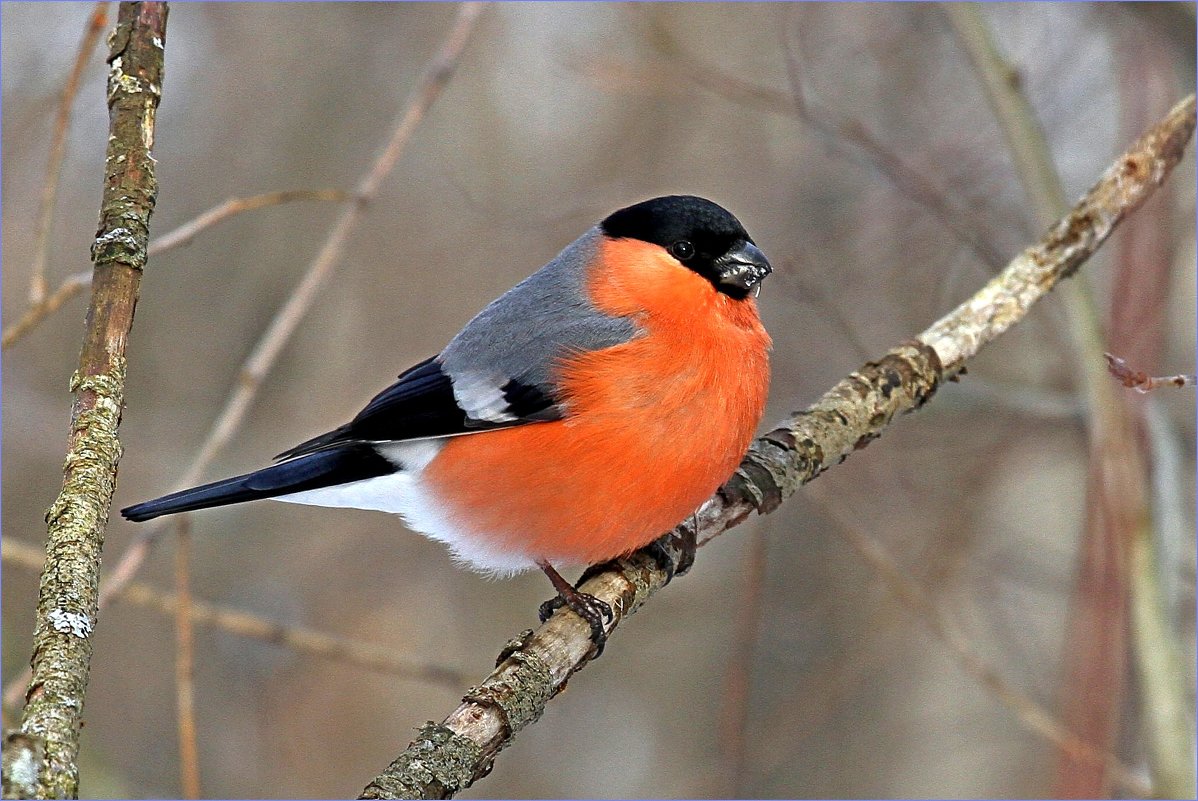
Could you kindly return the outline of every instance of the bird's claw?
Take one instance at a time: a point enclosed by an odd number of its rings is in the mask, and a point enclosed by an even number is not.
[[[680,533],[671,532],[650,543],[644,550],[667,575],[667,584],[676,576],[685,575],[694,564],[697,548],[697,536],[695,527],[683,527]],[[666,545],[667,541],[677,552],[676,559],[670,552]]]
[[[561,594],[542,603],[539,610],[539,616],[542,623],[546,622],[555,611],[563,606],[567,607],[585,621],[590,627],[590,638],[595,647],[591,659],[599,658],[603,651],[607,637],[605,622],[609,623],[615,618],[611,606],[607,603],[592,595],[574,590],[569,594]]]

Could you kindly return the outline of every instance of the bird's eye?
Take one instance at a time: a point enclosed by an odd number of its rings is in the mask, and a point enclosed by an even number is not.
[[[685,261],[691,258],[695,255],[695,249],[692,243],[687,240],[679,240],[669,246],[668,251],[671,255],[680,261]]]

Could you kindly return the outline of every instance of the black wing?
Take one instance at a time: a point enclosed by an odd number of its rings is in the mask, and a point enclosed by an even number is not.
[[[323,449],[247,474],[195,487],[122,509],[121,514],[131,521],[141,522],[165,515],[287,495],[299,492],[344,484],[394,473],[400,468],[367,444],[359,442]]]
[[[351,422],[305,442],[278,455],[275,459],[287,459],[348,442],[398,441],[446,436],[512,426],[533,422],[560,419],[560,410],[551,390],[510,378],[500,389],[505,405],[500,421],[473,418],[460,406],[454,394],[451,380],[436,357],[432,357],[401,373],[396,382],[373,398]]]

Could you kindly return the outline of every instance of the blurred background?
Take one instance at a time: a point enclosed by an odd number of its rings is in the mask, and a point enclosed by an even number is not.
[[[917,333],[972,292],[1039,233],[998,126],[944,10],[934,5],[511,4],[486,8],[442,97],[432,106],[259,393],[235,438],[205,473],[208,480],[257,467],[284,448],[341,423],[404,368],[436,352],[476,312],[611,210],[659,193],[708,195],[736,213],[777,267],[760,299],[776,347],[768,423],[807,404],[866,359]],[[1079,368],[1059,292],[969,365],[969,375],[767,517],[752,520],[701,550],[695,571],[659,594],[463,797],[855,797],[1133,794],[1090,765],[1080,767],[1021,721],[977,664],[1146,777],[1148,747],[1126,615],[1126,575],[1081,567],[1104,549],[1094,528]],[[551,592],[540,574],[495,583],[454,567],[443,549],[382,514],[260,503],[194,515],[189,563],[194,598],[386,649],[395,658],[446,672],[419,680],[197,624],[195,631],[196,728],[203,795],[213,797],[344,797],[356,793],[408,744],[419,724],[445,717]],[[294,189],[354,188],[456,14],[447,4],[178,4],[171,8],[156,146],[160,192],[150,235],[161,235],[231,197]],[[130,349],[117,508],[168,491],[203,443],[250,350],[319,249],[341,207],[301,201],[239,214],[147,265]],[[988,4],[982,11],[1037,112],[1070,199],[1078,197],[1125,146],[1194,86],[1194,4]],[[174,623],[169,613],[119,600],[101,613],[85,716],[82,797],[174,797],[181,792],[176,724]],[[1110,329],[1107,347],[1153,375],[1192,372],[1195,355],[1195,184],[1192,152],[1162,190],[1083,268]],[[94,5],[3,3],[3,317],[7,327],[27,309],[35,228],[56,104]],[[3,538],[41,546],[44,512],[59,490],[86,292],[3,352]],[[1195,392],[1168,388],[1140,397],[1120,388],[1141,424],[1167,610],[1193,688]],[[89,59],[71,121],[47,260],[50,287],[87,267],[100,193],[107,124],[102,43]],[[28,664],[38,572],[6,559],[3,570],[3,679],[9,684]],[[173,536],[152,550],[136,580],[169,593],[175,584]],[[859,547],[868,540],[892,555],[902,582],[927,594],[931,607],[914,609]],[[108,526],[104,565],[111,570],[138,530],[118,517]],[[965,641],[952,648],[932,623],[947,619]],[[1111,640],[1095,653],[1090,630]]]

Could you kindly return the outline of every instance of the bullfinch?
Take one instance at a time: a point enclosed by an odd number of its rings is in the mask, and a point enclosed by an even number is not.
[[[696,196],[665,196],[620,209],[583,234],[546,265],[487,306],[436,355],[406,370],[346,424],[285,451],[267,468],[160,497],[121,510],[130,521],[260,499],[399,513],[411,528],[446,544],[456,559],[485,574],[508,575],[539,566],[549,577],[563,602],[589,622],[596,645],[602,647],[607,604],[575,590],[553,568],[554,563],[594,565],[645,546],[692,514],[730,476],[744,456],[762,416],[768,391],[770,339],[760,320],[754,296],[772,267],[737,219],[720,205]]]

